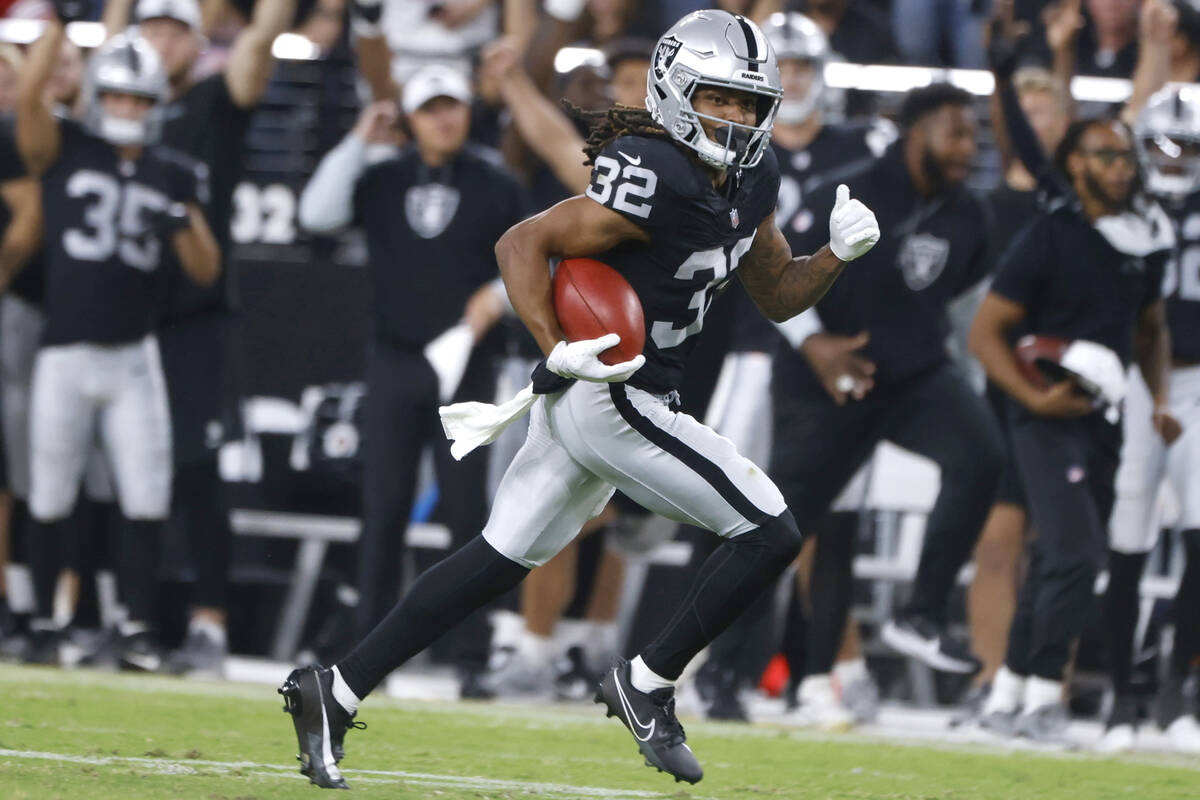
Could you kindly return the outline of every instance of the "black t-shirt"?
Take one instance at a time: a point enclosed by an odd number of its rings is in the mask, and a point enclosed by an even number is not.
[[[466,301],[477,288],[499,276],[493,248],[502,234],[525,216],[528,205],[523,186],[487,151],[470,145],[450,162],[437,170],[426,166],[413,146],[406,149],[397,157],[371,166],[358,181],[354,198],[356,223],[364,229],[368,245],[373,329],[378,340],[403,349],[419,349],[460,320]]]
[[[163,319],[166,324],[198,314],[227,311],[233,306],[229,273],[231,240],[232,195],[242,172],[244,144],[252,110],[238,107],[231,96],[224,73],[217,73],[193,85],[179,98],[166,106],[163,143],[194,158],[206,167],[209,174],[210,198],[202,204],[206,219],[221,251],[223,268],[217,282],[208,287],[201,287],[188,280],[173,255],[168,256],[165,272],[167,285]]]
[[[608,144],[596,160],[586,195],[644,228],[650,235],[651,243],[629,242],[594,257],[616,269],[631,283],[641,302],[646,323],[645,364],[628,383],[651,392],[664,393],[680,387],[685,363],[716,291],[733,276],[739,261],[753,243],[757,227],[776,206],[780,181],[775,154],[768,147],[757,167],[731,172],[722,192],[713,187],[709,174],[690,153],[663,137],[623,136]]]
[[[1015,240],[1019,233],[1035,219],[1040,208],[1038,192],[1034,190],[1016,190],[1003,183],[987,196],[987,204],[992,227],[991,232],[989,262],[993,270],[1000,257]]]
[[[11,281],[8,287],[9,292],[34,305],[41,305],[44,294],[44,268],[41,249],[39,248]],[[0,183],[20,179],[27,176],[26,168],[15,146],[15,134],[12,117],[0,118]],[[13,210],[5,203],[0,202],[0,239],[5,234],[13,218]]]
[[[827,220],[833,208],[837,183],[847,183],[853,196],[875,212],[881,231],[880,241],[872,250],[846,267],[816,308],[826,331],[848,336],[869,330],[870,340],[862,353],[877,364],[876,380],[880,383],[899,381],[932,368],[948,359],[945,343],[949,328],[945,312],[948,302],[984,278],[989,227],[983,205],[962,186],[928,199],[919,195],[903,159],[902,142],[897,142],[882,157],[851,168],[809,194],[808,207],[815,221]],[[802,389],[822,391],[804,357],[785,348],[776,363],[780,379]],[[814,223],[794,245],[798,252],[813,252],[828,240],[826,225]]]
[[[152,215],[176,202],[195,202],[207,192],[202,167],[187,156],[160,145],[145,148],[135,162],[122,160],[114,147],[70,120],[60,120],[61,155],[43,177],[44,244],[46,257],[45,346],[84,342],[111,344],[136,341],[154,329],[159,269],[170,246],[152,227]]]
[[[851,2],[847,6],[845,12],[830,37],[830,48],[848,62],[864,64],[893,63],[899,60],[898,54],[889,23],[885,16],[866,5]]]
[[[791,244],[794,256],[807,253],[799,249],[802,235],[815,224],[812,213],[803,208],[805,194],[823,182],[826,176],[857,161],[881,155],[896,135],[894,126],[881,120],[874,122],[824,125],[806,148],[793,151],[772,143],[779,166],[781,181],[775,222]],[[730,287],[733,319],[730,347],[731,352],[774,352],[779,334],[750,298],[739,282]]]
[[[1021,332],[1093,341],[1112,349],[1126,365],[1131,361],[1138,314],[1145,306],[1161,297],[1164,267],[1170,251],[1164,249],[1141,258],[1117,251],[1073,203],[1059,202],[1054,209],[1038,216],[1002,256],[991,291],[1021,305],[1026,310]]]
[[[1188,196],[1178,205],[1165,207],[1174,224],[1176,236],[1176,249],[1167,264],[1163,288],[1167,317],[1171,338],[1173,359],[1182,363],[1200,363],[1200,192]]]

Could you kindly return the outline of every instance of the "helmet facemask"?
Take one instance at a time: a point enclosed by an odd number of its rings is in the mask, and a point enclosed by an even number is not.
[[[92,57],[87,66],[82,89],[84,106],[84,124],[94,134],[116,146],[144,146],[157,142],[161,136],[165,101],[168,91],[167,78],[157,53],[143,40],[135,34],[125,33],[110,39]],[[141,119],[131,119],[110,114],[102,101],[105,94],[140,96],[151,101],[151,106]]]
[[[1147,189],[1153,194],[1170,197],[1183,197],[1200,189],[1200,131],[1193,133],[1177,131],[1160,133],[1137,138],[1137,146],[1141,162],[1145,171]]]
[[[697,91],[705,87],[728,88],[744,91],[744,87],[710,81],[693,79],[690,86],[684,95],[686,102],[681,109],[674,126],[673,135],[680,131],[684,132],[681,141],[693,148],[704,163],[718,169],[755,167],[768,143],[781,98],[757,93],[756,124],[738,123],[696,111],[692,104],[692,99]],[[715,124],[711,137],[705,132],[702,120]]]

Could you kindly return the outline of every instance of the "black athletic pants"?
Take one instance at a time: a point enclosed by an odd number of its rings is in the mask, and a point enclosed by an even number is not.
[[[1010,402],[1011,436],[1036,536],[1028,573],[1018,596],[1018,604],[1009,635],[1006,664],[1011,671],[1022,676],[1032,675],[1060,682],[1072,642],[1080,634],[1093,603],[1095,578],[1108,553],[1108,522],[1114,500],[1114,483],[1122,436],[1120,425],[1107,422],[1099,412],[1077,419],[1054,419],[1033,417]]]
[[[437,516],[451,530],[453,551],[481,533],[487,517],[486,485],[487,453],[482,448],[458,462],[452,458],[438,418],[439,401],[437,376],[420,351],[406,351],[372,340],[367,349],[367,391],[364,408],[363,527],[357,551],[357,588],[360,594],[355,630],[357,640],[366,636],[389,612],[400,596],[400,572],[405,534],[412,510],[422,448],[432,444],[439,494]],[[461,666],[481,667],[485,661],[490,637],[482,610],[463,622],[456,634],[454,650]],[[454,400],[493,400],[494,384],[491,357],[479,348],[473,354]]]
[[[941,469],[941,491],[928,517],[920,563],[906,611],[944,624],[948,598],[959,570],[969,558],[993,501],[1003,458],[1002,441],[992,413],[953,364],[948,362],[897,383],[877,385],[864,399],[837,406],[813,379],[810,386],[780,385],[777,363],[774,409],[775,440],[769,473],[781,490],[802,532],[815,531],[818,537],[810,594],[811,620],[807,674],[826,674],[831,670],[840,645],[851,599],[853,543],[844,536],[826,536],[816,523],[882,439],[932,459]]]

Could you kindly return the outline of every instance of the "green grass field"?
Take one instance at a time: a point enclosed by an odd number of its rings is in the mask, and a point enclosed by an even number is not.
[[[626,731],[591,707],[396,702],[371,698],[360,713],[370,730],[350,732],[344,769],[355,792],[372,797],[457,799],[506,798],[831,798],[923,800],[1135,798],[1141,800],[1200,798],[1200,771],[1186,762],[1167,758],[1119,761],[1083,756],[996,755],[981,750],[902,746],[854,737],[822,738],[771,726],[737,726],[685,721],[691,743],[707,772],[703,782],[687,789],[643,765]],[[318,791],[295,771],[295,735],[271,687],[0,666],[0,798],[200,798],[204,799],[314,797]]]

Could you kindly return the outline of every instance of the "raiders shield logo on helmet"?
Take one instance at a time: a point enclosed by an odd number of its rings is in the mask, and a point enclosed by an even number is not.
[[[949,242],[945,239],[925,233],[910,235],[903,243],[899,256],[899,263],[907,286],[914,291],[920,291],[932,285],[941,274],[947,263],[950,247]]]
[[[672,36],[668,36],[661,39],[656,48],[654,59],[654,73],[658,80],[664,80],[668,69],[674,61],[677,54],[682,44],[678,39]]]
[[[456,213],[460,199],[460,191],[453,187],[435,183],[431,183],[408,188],[405,198],[405,209],[407,220],[411,228],[422,238],[432,239],[444,232]]]

